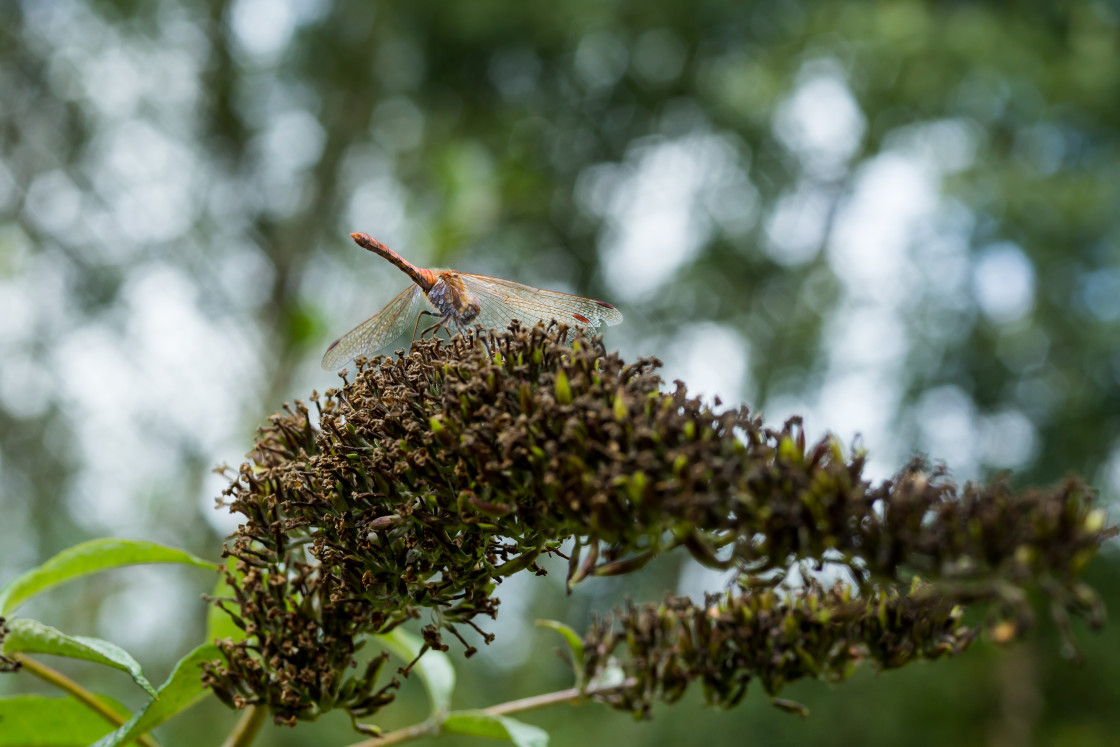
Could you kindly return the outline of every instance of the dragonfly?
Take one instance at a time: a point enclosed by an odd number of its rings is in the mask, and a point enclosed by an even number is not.
[[[427,315],[437,318],[437,322],[421,332],[421,337],[440,328],[461,330],[473,325],[489,328],[505,328],[514,318],[527,325],[554,320],[575,329],[593,329],[601,324],[616,325],[622,321],[622,313],[609,303],[568,294],[545,290],[498,278],[446,269],[416,267],[379,241],[364,233],[351,233],[351,238],[360,246],[387,260],[411,278],[413,285],[401,293],[382,309],[331,344],[322,358],[322,369],[335,371],[358,356],[369,356],[403,333],[409,324],[413,324],[413,339],[421,317]]]

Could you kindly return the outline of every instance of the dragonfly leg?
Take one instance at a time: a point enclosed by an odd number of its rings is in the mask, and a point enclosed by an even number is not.
[[[446,316],[442,316],[438,322],[428,327],[421,331],[420,336],[421,339],[430,332],[437,334],[439,329],[445,327],[451,317]],[[434,313],[425,311],[423,312],[433,316],[437,316]]]
[[[433,316],[437,316],[435,313],[428,310],[421,310],[417,316],[412,335],[412,342],[414,343],[416,339],[416,331],[419,324],[420,318],[426,315]],[[423,337],[425,332],[421,332],[421,340]]]

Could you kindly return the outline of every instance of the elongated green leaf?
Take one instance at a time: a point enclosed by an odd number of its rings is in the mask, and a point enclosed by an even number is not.
[[[441,732],[446,733],[464,734],[510,741],[519,747],[547,747],[549,740],[548,733],[538,727],[525,723],[509,717],[492,715],[480,710],[465,710],[451,712],[441,725]]]
[[[201,666],[204,662],[221,657],[219,649],[211,644],[205,644],[195,649],[182,658],[168,679],[158,690],[156,696],[120,728],[96,742],[95,747],[114,747],[125,744],[136,737],[144,734],[175,715],[189,708],[209,694],[201,682]]]
[[[6,622],[10,632],[5,637],[3,644],[3,653],[29,653],[50,654],[91,661],[127,672],[135,682],[153,696],[156,692],[143,674],[139,663],[123,649],[115,644],[101,639],[82,636],[70,636],[55,628],[46,625],[36,620],[24,618],[16,618]]]
[[[422,656],[413,669],[418,673],[427,691],[431,705],[432,714],[440,718],[449,711],[452,693],[455,686],[455,671],[448,656],[441,651],[429,650]],[[398,628],[391,633],[378,637],[378,640],[392,652],[407,663],[413,661],[424,644],[421,638],[402,629]]]
[[[576,680],[576,686],[580,687],[583,681],[584,661],[584,647],[582,638],[574,629],[562,623],[552,620],[540,619],[535,621],[536,625],[553,630],[561,634],[567,643],[572,657]]]
[[[84,575],[120,566],[153,563],[176,563],[212,569],[216,569],[215,565],[184,551],[149,542],[119,539],[99,539],[83,543],[63,551],[39,566],[12,580],[0,590],[0,616],[7,616],[20,604],[36,594]]]
[[[84,747],[95,741],[112,728],[111,724],[84,704],[74,699],[27,695],[0,698],[0,747]],[[101,699],[124,716],[128,712],[121,704],[101,695]]]

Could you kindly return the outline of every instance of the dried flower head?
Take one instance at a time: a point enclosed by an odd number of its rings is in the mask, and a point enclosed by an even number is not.
[[[974,639],[976,631],[961,624],[963,610],[923,587],[906,596],[893,590],[878,590],[865,597],[853,596],[851,587],[839,582],[827,591],[814,581],[798,590],[784,593],[771,589],[745,590],[707,597],[703,605],[671,596],[659,605],[630,606],[592,625],[585,641],[584,677],[588,682],[602,676],[609,667],[620,666],[625,676],[624,685],[595,698],[645,718],[654,700],[677,701],[691,682],[700,680],[708,703],[726,708],[739,704],[754,679],[773,700],[788,683],[808,677],[837,682],[847,677],[863,659],[871,659],[883,668],[897,668],[917,659],[934,659],[961,653]]]
[[[990,600],[996,619],[1013,619],[1019,631],[1030,618],[1023,589],[1040,586],[1059,611],[1102,615],[1094,592],[1077,580],[1085,564],[1109,532],[1090,490],[1074,479],[1054,488],[1015,493],[1002,483],[959,490],[939,471],[917,460],[891,481],[874,487],[862,478],[864,455],[848,456],[832,437],[807,448],[799,419],[771,431],[744,408],[717,411],[688,396],[683,384],[664,392],[652,358],[629,365],[588,337],[565,345],[565,329],[515,326],[504,332],[470,333],[445,342],[425,339],[403,356],[370,360],[345,386],[311,398],[315,415],[301,401],[272,417],[224,495],[245,521],[226,545],[237,566],[228,578],[234,595],[217,601],[247,633],[246,640],[223,642],[226,662],[207,667],[207,683],[232,707],[263,703],[288,724],[340,707],[362,717],[392,700],[395,678],[375,689],[384,654],[355,670],[358,650],[371,634],[384,633],[427,610],[426,644],[444,650],[448,634],[473,653],[459,631],[497,613],[496,589],[504,577],[522,570],[545,573],[536,561],[570,543],[568,584],[593,576],[629,573],[660,553],[680,547],[704,564],[749,574],[782,573],[806,561],[846,563],[866,607],[886,602],[902,611],[888,618],[897,645],[867,626],[826,633],[861,640],[871,657],[889,665],[909,646],[918,656],[966,641],[947,612],[957,601]],[[717,640],[770,597],[748,589],[722,602],[729,614]],[[916,572],[936,583],[937,598],[927,604],[890,596],[893,584],[908,584]],[[655,614],[678,621],[654,645],[679,638],[692,608],[674,601]],[[797,672],[735,663],[732,677],[788,678]],[[672,667],[708,679],[715,661],[678,659]],[[788,616],[839,598],[816,595],[791,598]],[[621,617],[623,628],[655,613],[630,610]],[[611,651],[604,627],[594,629],[589,640]],[[673,692],[667,680],[645,692]]]

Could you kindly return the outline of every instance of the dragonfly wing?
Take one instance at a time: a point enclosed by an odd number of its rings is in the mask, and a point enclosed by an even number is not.
[[[539,321],[546,323],[555,320],[572,328],[594,328],[601,324],[614,325],[622,322],[622,314],[614,307],[606,303],[573,295],[539,289],[513,282],[487,276],[459,273],[465,287],[478,296],[482,309],[473,322],[487,328],[505,328],[513,318],[531,326]]]
[[[370,356],[386,344],[401,334],[408,325],[414,323],[425,300],[425,296],[418,285],[413,285],[395,298],[381,310],[334,342],[325,352],[321,365],[324,370],[335,371],[341,368],[351,360],[359,356]]]

